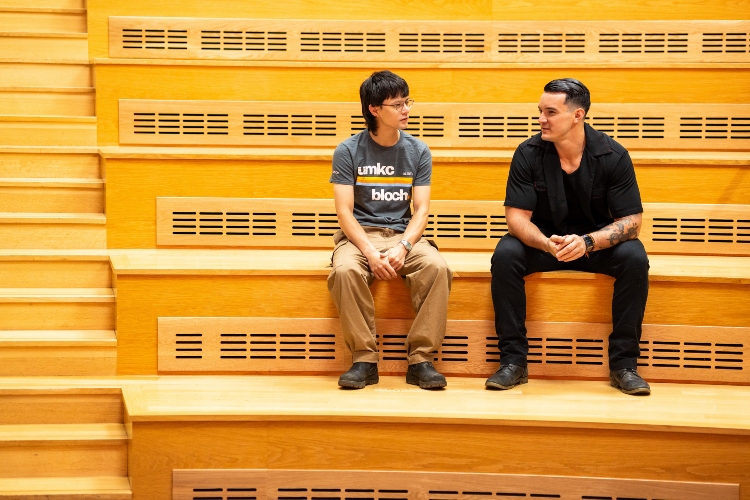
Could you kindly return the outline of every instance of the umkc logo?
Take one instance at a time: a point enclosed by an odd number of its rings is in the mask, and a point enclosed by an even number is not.
[[[380,190],[372,189],[372,201],[403,201],[409,199],[409,191],[401,189],[397,192],[387,192],[381,188]]]
[[[395,174],[395,170],[393,166],[382,166],[378,161],[377,165],[363,166],[358,167],[358,175],[362,176],[373,175],[378,175],[383,176],[387,175],[391,176]]]

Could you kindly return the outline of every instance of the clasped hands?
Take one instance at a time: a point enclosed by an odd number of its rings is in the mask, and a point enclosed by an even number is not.
[[[586,245],[582,236],[576,235],[567,235],[563,236],[553,235],[546,240],[546,248],[549,253],[562,262],[570,262],[582,257],[586,254]]]
[[[397,273],[404,265],[405,258],[407,253],[406,249],[402,244],[398,244],[385,252],[373,252],[366,256],[370,269],[377,279],[386,280],[391,280],[398,277]]]

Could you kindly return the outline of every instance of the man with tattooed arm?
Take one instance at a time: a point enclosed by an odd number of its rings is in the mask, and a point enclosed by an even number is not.
[[[552,81],[545,86],[539,105],[540,133],[520,144],[512,158],[504,203],[508,232],[497,244],[491,263],[492,281],[491,288],[501,359],[500,369],[486,381],[487,388],[508,389],[528,381],[527,358],[525,276],[533,273],[566,269],[605,274],[615,278],[612,311],[613,330],[609,337],[610,385],[629,395],[649,395],[651,387],[636,372],[642,323],[648,294],[648,258],[639,237],[643,208],[632,162],[626,149],[604,133],[596,131],[584,121],[590,106],[590,93],[582,83],[574,79],[566,78]]]

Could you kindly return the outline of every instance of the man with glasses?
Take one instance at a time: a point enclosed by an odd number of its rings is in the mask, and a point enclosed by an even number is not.
[[[552,81],[545,86],[539,105],[541,133],[522,143],[516,150],[511,163],[504,204],[508,231],[496,246],[491,265],[492,279],[491,288],[501,359],[500,369],[486,381],[487,388],[508,389],[527,382],[526,298],[523,278],[532,273],[567,269],[608,275],[615,278],[612,311],[613,330],[609,337],[608,353],[611,385],[629,395],[649,395],[650,387],[636,371],[642,325],[648,292],[648,258],[639,237],[643,208],[632,162],[626,149],[605,134],[597,131],[584,122],[590,106],[590,92],[580,81],[567,78]]]
[[[405,382],[427,389],[446,387],[446,380],[432,365],[433,357],[445,336],[448,297],[453,274],[434,246],[421,237],[428,220],[432,163],[431,154],[426,144],[403,131],[408,125],[409,111],[413,104],[407,83],[400,77],[389,71],[374,72],[360,87],[362,113],[368,128],[341,143],[334,152],[331,179],[337,216],[341,230],[334,235],[333,269],[328,278],[328,287],[339,312],[345,343],[352,353],[353,366],[339,378],[339,386],[359,389],[378,382],[378,355],[373,299],[369,287],[374,279],[393,280],[401,276],[410,292],[416,317],[406,339],[406,348],[409,364]]]

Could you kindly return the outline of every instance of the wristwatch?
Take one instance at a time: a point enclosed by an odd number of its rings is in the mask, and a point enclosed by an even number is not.
[[[399,242],[399,243],[403,245],[407,251],[407,255],[412,249],[412,245],[408,240],[404,239]]]
[[[585,254],[588,256],[589,253],[594,251],[594,241],[592,237],[588,234],[586,234],[582,236],[582,237],[586,247]]]

